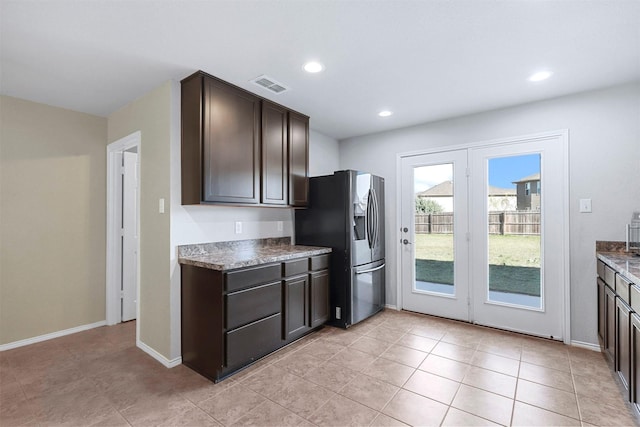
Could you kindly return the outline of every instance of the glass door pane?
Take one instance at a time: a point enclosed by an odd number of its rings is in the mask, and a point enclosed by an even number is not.
[[[454,196],[453,163],[414,167],[415,213],[414,239],[415,245],[415,290],[426,292],[450,295],[455,295],[454,264]]]
[[[488,301],[538,309],[542,309],[541,252],[541,154],[528,154],[515,156],[492,158],[488,159],[487,215],[488,223],[488,268],[487,297]]]

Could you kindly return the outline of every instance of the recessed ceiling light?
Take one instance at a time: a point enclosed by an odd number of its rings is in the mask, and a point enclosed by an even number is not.
[[[393,112],[388,110],[384,110],[382,111],[381,111],[377,114],[381,117],[387,117],[392,115],[393,113]]]
[[[324,66],[320,63],[315,61],[311,61],[306,63],[305,63],[303,67],[304,70],[310,73],[316,73],[320,72],[324,70]]]
[[[535,73],[530,76],[528,80],[532,82],[537,82],[545,80],[549,78],[553,73],[549,71],[541,71]]]

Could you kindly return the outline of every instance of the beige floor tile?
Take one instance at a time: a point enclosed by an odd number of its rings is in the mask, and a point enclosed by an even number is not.
[[[519,379],[517,387],[516,400],[573,418],[579,419],[579,415],[576,398],[575,394],[525,380]]]
[[[325,339],[321,339],[315,341],[297,351],[301,354],[309,354],[315,357],[326,361],[345,348],[346,347],[342,345]]]
[[[519,369],[520,362],[517,360],[493,354],[477,351],[474,355],[470,363],[472,365],[491,370],[504,374],[517,377]]]
[[[363,371],[365,374],[396,386],[401,387],[413,373],[416,369],[382,358],[378,358]]]
[[[186,390],[182,390],[181,392],[183,396],[192,402],[197,405],[201,402],[213,397],[229,388],[237,383],[233,379],[229,378],[217,383],[207,380],[203,385]]]
[[[440,341],[434,348],[430,353],[439,356],[444,357],[461,362],[469,363],[473,357],[475,353],[475,348],[467,347]]]
[[[407,424],[417,426],[426,426],[439,425],[443,420],[448,408],[447,406],[443,404],[406,390],[400,390],[383,410],[382,412],[391,417],[399,420]]]
[[[421,364],[428,354],[421,351],[395,344],[380,355],[380,357],[400,363],[416,369]]]
[[[510,423],[512,412],[513,400],[502,396],[462,384],[454,399],[451,406],[461,410],[499,424],[506,425]]]
[[[394,418],[388,416],[384,414],[380,413],[369,426],[374,427],[404,427],[408,425]]]
[[[397,392],[400,388],[390,384],[363,374],[359,374],[356,378],[352,379],[347,385],[342,388],[340,394],[369,407],[375,410],[381,410],[391,399]]]
[[[600,426],[629,426],[640,425],[640,420],[630,407],[623,405],[610,406],[602,403],[600,400],[595,400],[582,396],[578,396],[582,420],[587,423]]]
[[[575,361],[571,362],[570,367],[571,371],[574,375],[591,376],[599,377],[606,376],[612,372],[612,364],[610,365],[605,359],[604,363],[600,362],[580,361]]]
[[[378,356],[388,349],[391,345],[389,342],[376,339],[371,337],[363,336],[352,344],[350,346],[351,349],[355,349],[372,355],[377,357]]]
[[[549,368],[563,371],[567,372],[571,372],[571,368],[568,357],[558,357],[540,352],[529,350],[531,349],[523,349],[521,361],[542,366]]]
[[[335,393],[323,387],[301,378],[298,378],[290,381],[269,399],[304,418],[308,418],[321,406],[334,396]]]
[[[608,375],[592,376],[572,375],[575,385],[576,393],[583,396],[594,399],[601,399],[606,396],[616,399],[622,399],[621,388],[614,377],[617,373],[611,372]]]
[[[137,426],[217,426],[220,424],[208,414],[183,397],[174,395],[163,395],[153,399],[143,400],[120,412],[130,424]]]
[[[418,325],[413,327],[409,332],[410,334],[420,336],[426,338],[432,339],[438,341],[444,336],[446,332],[445,328],[441,327],[437,325],[422,325]]]
[[[400,345],[407,347],[427,353],[431,352],[438,342],[437,340],[416,335],[411,333],[407,333],[400,338],[395,344]]]
[[[517,378],[482,368],[472,366],[467,373],[462,382],[465,384],[513,399],[515,395],[517,380]]]
[[[481,342],[481,338],[472,331],[463,326],[459,326],[457,329],[448,331],[441,339],[441,342],[444,342],[457,345],[471,348],[476,349]]]
[[[519,374],[519,378],[529,381],[534,382],[570,392],[574,391],[573,379],[570,373],[524,362],[521,362]]]
[[[420,366],[419,369],[428,372],[456,381],[461,382],[470,367],[470,365],[450,359],[430,354]]]
[[[396,342],[405,334],[396,330],[384,327],[383,325],[377,327],[366,333],[366,336],[384,341],[391,343]]]
[[[45,395],[30,400],[29,402],[34,404],[34,409],[37,408],[38,419],[37,424],[44,425],[86,425],[95,424],[108,419],[117,418],[117,412],[106,397],[103,394],[54,395],[49,396]]]
[[[487,420],[468,413],[452,407],[450,407],[441,426],[446,427],[474,426],[500,426],[488,420]]]
[[[337,329],[333,333],[329,335],[324,339],[344,346],[348,346],[360,338],[361,335],[350,332],[349,330]]]
[[[370,424],[377,416],[378,412],[357,402],[342,396],[335,396],[317,410],[309,417],[309,421],[318,426],[365,426]]]
[[[349,348],[346,348],[339,352],[327,362],[329,363],[334,363],[358,372],[365,370],[376,358],[376,357],[367,353],[357,350]]]
[[[267,399],[240,384],[232,386],[224,392],[200,403],[198,406],[210,415],[216,420],[225,425],[231,424],[235,422],[258,405],[264,403]]]
[[[302,376],[309,371],[321,365],[324,361],[308,353],[302,353],[297,351],[278,361],[273,365],[283,368],[292,373],[299,376]]]
[[[346,367],[338,365],[330,361],[311,370],[304,375],[305,379],[324,387],[332,391],[337,392],[341,390],[345,385],[358,376],[357,372]]]
[[[493,344],[480,344],[476,350],[480,351],[493,354],[518,360],[521,358],[522,350],[520,346],[516,345],[512,345],[504,343],[497,343]]]
[[[517,401],[516,400],[514,408],[511,426],[581,426],[581,422],[576,419],[568,417]]]
[[[267,400],[244,415],[231,425],[236,426],[253,426],[257,427],[270,426],[313,426],[313,424],[292,412],[273,402]]]
[[[289,383],[298,379],[296,375],[277,365],[272,365],[264,368],[257,372],[253,375],[243,380],[240,384],[249,389],[257,393],[269,398],[276,394]],[[229,380],[233,380],[234,376],[226,380],[223,380],[221,384]],[[230,386],[234,386],[233,382]]]
[[[448,405],[451,403],[461,383],[420,370],[417,370],[404,385],[403,388],[426,397]]]

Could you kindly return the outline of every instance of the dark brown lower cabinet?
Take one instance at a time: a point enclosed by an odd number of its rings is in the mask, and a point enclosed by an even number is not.
[[[631,401],[640,411],[640,316],[636,313],[631,313],[630,347],[631,353],[630,359],[631,375],[632,382],[631,380],[630,395]]]
[[[296,277],[286,279],[283,281],[285,300],[284,340],[294,339],[302,335],[310,329],[309,316],[309,286],[308,275],[304,274]]]
[[[309,274],[311,293],[311,327],[314,328],[327,322],[330,318],[329,289],[329,275],[328,270],[323,270],[315,272]]]
[[[605,353],[610,360],[615,363],[615,351],[616,347],[615,340],[616,335],[615,330],[616,323],[615,319],[616,307],[616,296],[614,291],[609,286],[605,286],[604,294],[605,298],[605,316],[606,322],[604,346]]]
[[[630,317],[631,309],[627,303],[621,298],[617,298],[616,303],[616,336],[615,367],[625,387],[629,390],[629,385],[631,380],[630,365],[630,327],[631,321]]]
[[[214,381],[218,381],[315,329],[322,326],[328,318],[329,306],[329,282],[328,265],[329,255],[319,255],[275,263],[226,271],[215,270],[183,264],[181,268],[181,278],[182,360],[185,365]]]

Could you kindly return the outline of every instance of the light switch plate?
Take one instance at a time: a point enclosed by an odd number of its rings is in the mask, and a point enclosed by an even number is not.
[[[277,231],[283,231],[283,221],[277,221]]]
[[[583,213],[591,213],[592,211],[592,200],[590,199],[580,199],[580,212]]]
[[[235,224],[235,234],[241,234],[242,232],[242,222],[238,221],[236,221]]]
[[[165,200],[164,198],[160,198],[159,201],[159,207],[158,209],[160,214],[163,214],[165,211]]]

